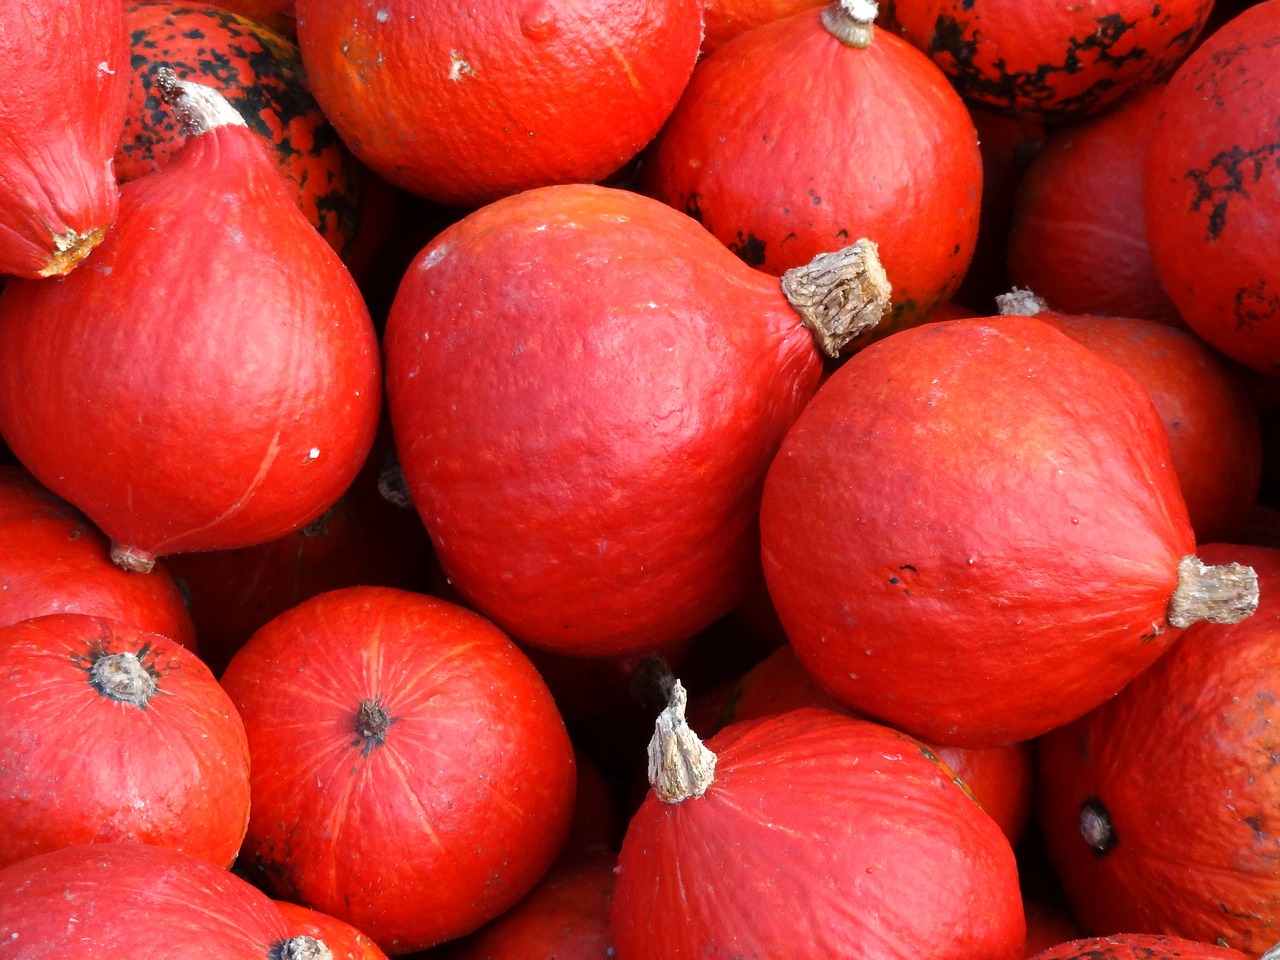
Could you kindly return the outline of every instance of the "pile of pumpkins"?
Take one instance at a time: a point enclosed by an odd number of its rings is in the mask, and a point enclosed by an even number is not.
[[[1280,387],[1280,0],[223,0],[14,0],[0,37],[0,960],[187,956],[239,960],[494,960],[1261,958],[1280,936],[1280,543],[1271,437]]]

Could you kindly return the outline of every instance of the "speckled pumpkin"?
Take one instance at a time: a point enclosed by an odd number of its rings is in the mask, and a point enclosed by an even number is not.
[[[358,226],[359,173],[356,164],[311,96],[298,47],[266,27],[216,6],[150,2],[132,5],[125,11],[130,34],[132,76],[127,120],[115,160],[118,179],[123,183],[159,169],[186,139],[178,120],[162,101],[155,86],[155,73],[161,66],[170,66],[178,77],[213,87],[237,109],[251,129],[271,144],[273,157],[300,209],[336,251],[344,252]]]

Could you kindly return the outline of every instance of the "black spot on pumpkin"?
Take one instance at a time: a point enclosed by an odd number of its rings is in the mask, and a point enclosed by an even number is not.
[[[700,207],[700,195],[696,192],[692,192],[684,199],[684,212],[689,216],[700,223],[703,223],[703,213]]]
[[[1216,241],[1225,227],[1230,201],[1236,197],[1247,197],[1249,186],[1257,183],[1267,171],[1277,166],[1280,161],[1280,140],[1247,150],[1237,144],[1216,154],[1205,168],[1191,169],[1183,176],[1192,182],[1196,192],[1189,208],[1194,214],[1207,206],[1206,240]]]
[[[728,244],[729,249],[750,266],[758,268],[764,264],[766,258],[764,242],[749,232],[744,238],[743,232],[737,232],[737,240]]]
[[[1237,331],[1248,332],[1264,325],[1273,319],[1280,310],[1280,295],[1267,290],[1266,280],[1263,279],[1254,284],[1238,289],[1234,299],[1234,311]]]

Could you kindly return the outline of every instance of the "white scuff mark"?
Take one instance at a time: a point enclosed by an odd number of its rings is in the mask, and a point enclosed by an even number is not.
[[[469,61],[465,59],[459,51],[455,50],[450,50],[450,67],[448,75],[449,79],[456,82],[460,80],[463,76],[474,75],[476,71]]]
[[[115,75],[116,71],[110,68],[109,64],[105,60],[97,65],[97,69],[100,73],[108,75]]]
[[[321,453],[320,448],[312,447],[308,452],[307,456],[304,461],[304,463],[311,463],[318,459]]]
[[[379,9],[374,16],[379,23],[386,23],[389,19],[389,12],[385,9]]]

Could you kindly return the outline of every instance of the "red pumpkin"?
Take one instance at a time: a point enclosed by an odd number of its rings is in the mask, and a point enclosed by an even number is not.
[[[829,0],[704,0],[703,7],[704,32],[699,54],[704,57],[712,53],[727,42],[750,30],[768,23],[794,15],[804,10],[825,5]]]
[[[1275,944],[1280,917],[1280,877],[1275,868],[1275,848],[1280,837],[1280,786],[1274,730],[1280,723],[1275,675],[1280,639],[1280,550],[1213,543],[1200,551],[1207,560],[1240,559],[1257,570],[1261,600],[1257,614],[1236,625],[1200,624],[1188,628],[1172,649],[1110,701],[1074,723],[1047,735],[1040,743],[1041,819],[1048,849],[1073,910],[1086,930],[1099,934],[1142,930],[1225,944],[1256,958]]]
[[[0,466],[0,584],[0,623],[5,625],[32,617],[57,613],[93,614],[133,624],[146,631],[162,634],[190,649],[197,648],[194,625],[184,599],[167,568],[158,564],[150,577],[140,577],[123,570],[110,561],[110,543],[79,511],[38,484],[25,470],[15,466]]]
[[[467,601],[517,639],[558,653],[598,657],[647,652],[687,639],[735,607],[758,564],[756,527],[761,479],[782,435],[817,385],[824,364],[813,331],[826,321],[790,305],[784,290],[831,288],[853,326],[826,346],[832,351],[882,314],[886,289],[870,243],[850,248],[851,275],[835,280],[816,267],[779,281],[746,266],[689,218],[654,200],[616,188],[568,184],[533,190],[490,204],[446,229],[422,250],[400,285],[384,337],[389,411],[405,481],[451,583]]]
[[[1263,441],[1256,405],[1238,371],[1188,331],[1152,320],[1112,316],[1076,315],[1048,309],[1036,297],[1013,295],[1001,298],[1003,310],[1040,318],[1134,374],[1150,396],[1165,426],[1170,446],[1170,456],[1198,541],[1232,540],[1245,524],[1257,498],[1263,470]]]
[[[166,638],[117,621],[80,614],[54,614],[0,628],[0,727],[0,770],[6,771],[0,799],[0,866],[68,845],[130,840],[178,849],[223,868],[231,866],[245,834],[249,813],[249,756],[244,727],[229,698],[194,654]]]
[[[211,107],[193,107],[193,122],[205,124],[163,170],[123,186],[120,218],[88,268],[54,284],[14,279],[0,297],[0,431],[19,460],[48,488],[85,512],[112,540],[116,562],[145,571],[160,554],[244,546],[278,537],[315,519],[348,487],[371,447],[381,401],[376,333],[354,283],[331,249],[298,211],[258,139],[209,88],[176,82],[175,95],[185,106],[211,96]]]
[[[119,0],[20,0],[8,7],[0,37],[0,273],[32,278],[64,275],[74,268],[101,240],[117,215],[118,193],[110,161],[125,118],[128,75],[128,39]]]
[[[1081,938],[1084,934],[1068,912],[1058,905],[1029,897],[1024,894],[1024,912],[1027,930],[1025,957],[1030,958],[1042,952]]]
[[[473,935],[454,945],[448,954],[449,960],[532,960],[537,957],[558,960],[604,960],[613,956],[610,928],[610,913],[616,856],[607,849],[597,848],[555,866],[521,902]]]
[[[423,595],[382,587],[354,587],[314,596],[261,628],[232,660],[221,680],[245,720],[252,760],[252,816],[242,858],[246,868],[280,896],[344,920],[364,932],[390,954],[418,950],[471,931],[519,901],[546,871],[566,838],[573,809],[575,778],[572,747],[549,693],[527,658],[493,625],[461,607]]]
[[[918,741],[879,725],[813,707],[731,725],[702,746],[684,723],[679,686],[650,746],[650,778],[655,787],[629,824],[620,855],[611,919],[617,960],[717,960],[753,956],[806,960],[873,953],[881,959],[1022,958],[1024,924],[1014,854],[1001,831]]]
[[[677,101],[696,60],[701,33],[701,0],[498,0],[434,2],[427,0],[392,0],[376,5],[360,0],[299,0],[296,8],[299,43],[317,101],[356,156],[391,183],[430,200],[469,208],[538,185],[602,180],[627,163],[653,137]]]
[[[1203,28],[1215,0],[1095,0],[1086,4],[1070,0],[892,0],[891,10],[904,36],[933,59],[965,98],[1019,116],[1060,122],[1093,114],[1131,92],[1168,74],[1190,49]]]
[[[940,71],[908,43],[846,13],[838,2],[762,26],[700,62],[678,106],[645,158],[639,188],[692,216],[748,264],[775,276],[865,236],[877,242],[895,296],[891,322],[878,327],[879,333],[916,322],[955,291],[974,253],[982,188],[982,161],[971,116]]]
[[[1237,950],[1209,943],[1150,934],[1122,934],[1113,936],[1079,939],[1064,943],[1030,956],[1037,960],[1242,960],[1247,956]]]
[[[0,870],[0,958],[7,960],[122,960],[171,960],[176,956],[217,958],[221,960],[278,960],[322,957],[314,943],[292,935],[284,918],[269,897],[232,873],[175,850],[124,842],[75,846],[33,857]]]
[[[296,21],[295,0],[217,0],[216,6],[231,11],[262,25],[286,38],[296,38]]]
[[[332,960],[387,960],[387,955],[367,936],[346,922],[303,906],[285,901],[276,901],[276,906],[283,916],[292,936],[306,936],[324,943],[331,953]],[[328,958],[316,958],[316,960],[328,960]]]
[[[132,57],[128,115],[116,156],[116,172],[122,183],[161,169],[190,136],[172,111],[164,108],[156,79],[157,70],[167,66],[181,79],[210,86],[224,96],[253,132],[261,136],[296,205],[336,251],[345,252],[352,244],[359,222],[360,183],[358,167],[312,97],[298,47],[262,24],[214,5],[151,0],[126,7]]]
[[[1269,0],[1245,10],[1205,40],[1172,77],[1162,101],[1144,171],[1145,224],[1153,262],[1167,292],[1185,321],[1206,341],[1242,363],[1269,374],[1280,370],[1280,263],[1271,253],[1280,206],[1280,172],[1275,161],[1279,150],[1272,105],[1280,93],[1280,0]]]
[[[1194,557],[1195,542],[1161,419],[1140,383],[1124,370],[1035,318],[1005,317],[950,320],[895,334],[855,355],[829,378],[789,432],[766,478],[761,517],[763,559],[769,590],[798,657],[828,690],[856,709],[937,744],[984,746],[1027,740],[1078,717],[1114,694],[1169,646],[1181,626],[1207,614],[1229,620],[1247,615],[1256,603],[1256,584],[1247,568],[1204,571]],[[1198,592],[1201,575],[1238,580],[1239,592],[1221,611],[1183,609],[1181,599]]]

